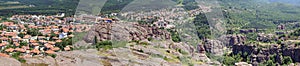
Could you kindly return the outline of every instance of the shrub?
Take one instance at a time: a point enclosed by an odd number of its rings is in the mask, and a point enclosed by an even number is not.
[[[50,55],[53,59],[54,58],[58,55],[54,54],[49,54],[49,57]]]
[[[103,41],[96,43],[96,48],[101,49],[99,48],[110,49],[112,48],[112,42],[110,41]]]
[[[282,58],[284,59],[283,60],[284,64],[288,64],[293,63],[293,61],[291,57],[287,56],[286,56]]]

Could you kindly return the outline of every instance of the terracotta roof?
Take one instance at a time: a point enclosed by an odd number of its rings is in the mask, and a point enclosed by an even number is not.
[[[4,51],[8,52],[12,52],[16,49],[10,48],[9,48]]]
[[[0,47],[5,46],[6,46],[7,43],[0,43]]]
[[[62,42],[62,40],[56,40],[56,42]]]
[[[54,32],[54,34],[59,34],[59,32]]]
[[[12,43],[16,46],[20,46],[21,45],[17,42]]]
[[[63,49],[66,51],[70,51],[72,49],[68,46]]]
[[[44,40],[39,40],[39,42],[46,43],[48,41]]]
[[[8,36],[17,36],[17,33],[13,32],[7,32],[3,35]]]
[[[54,48],[54,46],[50,44],[49,45],[48,43],[43,45],[47,48]]]
[[[30,52],[35,53],[39,54],[41,52],[37,49],[30,50],[32,51]]]
[[[50,41],[48,41],[48,43],[53,45],[57,43],[56,42]]]
[[[32,43],[32,45],[37,46],[39,46],[39,43]]]
[[[19,23],[19,27],[22,29],[26,29],[26,27],[24,25],[20,24]]]
[[[69,32],[69,29],[65,28],[61,29],[64,30],[62,31],[66,33]]]
[[[2,53],[0,53],[0,57],[11,57],[9,55]]]
[[[26,35],[22,38],[27,39],[28,39],[32,36],[29,35]]]
[[[30,49],[30,47],[28,46],[22,46],[23,49]]]
[[[26,52],[26,50],[21,48],[17,48],[14,50],[21,52]]]
[[[50,54],[54,54],[55,52],[51,50],[47,50],[46,52],[45,50],[45,53]]]
[[[36,43],[38,41],[34,40],[30,40],[30,43]]]
[[[56,47],[52,48],[51,49],[51,50],[56,51],[60,50],[60,48]]]
[[[38,28],[38,27],[33,25],[29,25],[28,28]]]
[[[2,24],[6,26],[10,26],[15,24],[12,22],[3,22]]]

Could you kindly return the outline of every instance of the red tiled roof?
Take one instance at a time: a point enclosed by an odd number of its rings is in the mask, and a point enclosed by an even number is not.
[[[12,43],[16,46],[20,46],[21,45],[17,42]]]
[[[6,26],[10,26],[15,24],[12,22],[3,22],[2,24]]]
[[[32,36],[29,35],[26,35],[22,38],[27,39],[28,39]]]
[[[37,49],[30,50],[32,51],[30,52],[35,53],[39,54],[41,52]]]
[[[53,48],[54,46],[53,45],[46,43],[48,44],[44,44],[45,47],[48,48]]]
[[[72,49],[68,46],[63,49],[66,51],[68,51]]]
[[[26,52],[26,50],[21,48],[17,48],[14,50],[21,52]]]
[[[34,40],[30,40],[31,43],[36,43],[38,41]]]
[[[0,43],[0,47],[5,46],[6,46],[7,43]]]
[[[0,57],[11,57],[9,55],[2,53],[0,53]]]
[[[51,50],[56,51],[60,50],[60,48],[56,47],[52,48],[51,49]]]
[[[53,45],[57,42],[50,41],[48,41],[48,43]]]
[[[32,43],[33,46],[39,46],[39,43]]]
[[[16,49],[10,48],[9,48],[4,51],[8,52],[12,52]]]
[[[69,29],[65,28],[61,29],[64,30],[62,31],[66,33],[69,32]]]
[[[48,50],[46,51],[45,52],[45,53],[49,54],[53,54],[56,53],[52,50]]]

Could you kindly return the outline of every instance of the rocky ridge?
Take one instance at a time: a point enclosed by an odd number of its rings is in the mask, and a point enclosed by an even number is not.
[[[151,39],[164,40],[168,40],[172,38],[170,38],[170,34],[169,32],[165,30],[161,30],[160,28],[146,25],[141,25],[135,22],[116,22],[114,23],[103,23],[95,25],[94,24],[94,28],[89,31],[86,37],[84,37],[84,40],[89,43],[92,43],[94,41],[94,37],[96,37],[98,41],[112,40],[125,41],[139,40],[143,40],[151,38]]]

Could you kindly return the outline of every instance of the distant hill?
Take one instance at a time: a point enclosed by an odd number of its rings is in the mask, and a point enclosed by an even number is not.
[[[300,6],[300,0],[268,0],[271,2],[276,2],[283,3],[287,3],[291,4],[298,5]]]
[[[68,14],[66,15],[71,15],[75,13],[75,8],[76,8],[79,1],[80,0],[1,0],[0,3],[0,16],[10,16],[16,14],[38,14],[51,15],[64,12]],[[10,4],[12,3],[6,4],[9,2],[17,2],[19,3]],[[10,8],[12,7],[17,7],[19,8]],[[19,7],[21,6],[23,6],[24,7]]]

